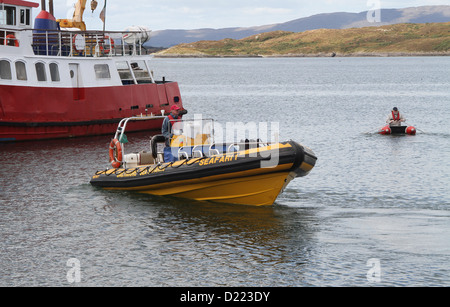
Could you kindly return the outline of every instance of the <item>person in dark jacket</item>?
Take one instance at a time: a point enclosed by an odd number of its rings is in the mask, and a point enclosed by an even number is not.
[[[170,141],[173,136],[172,129],[174,124],[181,121],[183,115],[187,114],[187,110],[182,109],[176,105],[171,106],[171,110],[170,114],[166,117],[165,117],[163,122],[161,131],[164,136],[166,139],[166,146],[170,146]]]
[[[176,161],[172,154],[170,147],[170,143],[173,136],[173,132],[172,132],[174,124],[181,121],[183,114],[187,114],[187,110],[182,109],[176,105],[171,106],[171,111],[168,116],[164,118],[161,131],[166,140],[165,144],[166,148],[164,150],[164,158],[165,162],[171,162]]]

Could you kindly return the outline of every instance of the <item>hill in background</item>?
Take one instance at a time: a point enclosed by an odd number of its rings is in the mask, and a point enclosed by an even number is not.
[[[359,27],[378,26],[402,23],[435,23],[450,22],[450,5],[445,6],[426,6],[398,9],[381,9],[380,14],[381,18],[381,22],[371,23],[367,21],[367,11],[358,13],[349,13],[343,12],[324,14],[319,14],[282,23],[262,26],[242,28],[237,27],[233,28],[215,29],[177,30],[164,30],[152,32],[152,36],[150,41],[145,45],[156,47],[168,47],[184,43],[190,43],[205,40],[221,40],[227,38],[235,39],[236,40],[262,33],[278,31],[299,32],[303,32],[316,29],[343,29]]]
[[[157,53],[156,56],[194,56],[198,57],[219,56],[321,56],[374,55],[450,55],[450,22],[445,23],[413,24],[400,24],[377,27],[354,28],[338,30],[334,29],[318,29],[298,33],[283,31],[276,31],[253,35],[249,37],[237,40],[233,39],[225,39],[218,41],[200,41],[195,43],[181,44]]]

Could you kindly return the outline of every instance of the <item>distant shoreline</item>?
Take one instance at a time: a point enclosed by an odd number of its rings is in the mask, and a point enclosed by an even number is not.
[[[450,22],[444,23],[420,24],[400,24],[372,27],[341,29],[320,29],[301,32],[273,31],[251,36],[239,40],[225,39],[218,41],[200,41],[193,43],[185,43],[177,45],[154,54],[155,57],[189,58],[229,58],[274,57],[278,58],[285,57],[397,57],[420,56],[450,56]]]
[[[450,50],[445,52],[388,52],[350,53],[329,53],[307,54],[285,54],[263,55],[217,55],[195,54],[154,54],[153,56],[156,58],[300,58],[337,57],[408,57],[431,56],[450,56]]]

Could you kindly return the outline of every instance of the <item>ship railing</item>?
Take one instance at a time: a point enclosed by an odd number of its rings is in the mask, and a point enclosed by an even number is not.
[[[111,31],[107,32],[99,31],[77,31],[51,30],[44,30],[34,29],[32,36],[32,47],[35,55],[47,56],[78,57],[107,57],[133,55],[144,55],[148,54],[147,50],[143,45],[144,42],[139,35],[142,32],[137,32],[129,31],[125,32]],[[125,37],[133,37],[132,39],[128,38],[125,41]]]

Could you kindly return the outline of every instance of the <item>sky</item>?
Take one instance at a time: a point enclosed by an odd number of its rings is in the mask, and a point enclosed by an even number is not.
[[[344,12],[359,12],[381,8],[402,8],[429,5],[450,5],[450,0],[311,0],[167,0],[107,0],[106,28],[110,30],[119,31],[129,26],[145,26],[152,30],[213,28],[244,27],[265,25],[284,22],[321,13]],[[93,14],[90,9],[90,0],[88,0],[84,17],[88,30],[102,29],[103,25],[99,15],[104,5],[105,0],[98,0],[98,8]],[[55,18],[71,18],[74,11],[73,7],[77,0],[55,0]],[[30,0],[39,3],[39,0]]]

